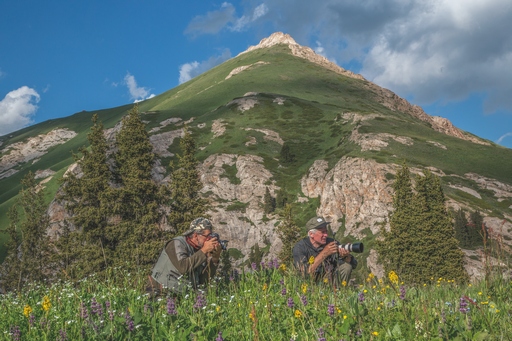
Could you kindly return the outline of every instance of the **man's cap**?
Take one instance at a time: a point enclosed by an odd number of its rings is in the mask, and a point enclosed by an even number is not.
[[[325,220],[323,217],[314,217],[309,220],[306,225],[306,228],[308,231],[314,229],[325,227],[330,223],[326,221]]]
[[[188,230],[182,235],[187,235],[191,234],[195,232],[200,232],[204,230],[212,230],[212,226],[211,222],[208,219],[201,217],[195,219],[191,222],[189,230]]]

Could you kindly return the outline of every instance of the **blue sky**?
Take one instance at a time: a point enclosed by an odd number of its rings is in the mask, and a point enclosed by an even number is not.
[[[96,1],[56,0],[41,1],[18,0],[0,2],[0,136],[32,124],[86,110],[97,110],[135,102],[166,91],[235,56],[274,32],[281,31],[290,34],[299,44],[308,46],[342,67],[353,71],[422,107],[429,114],[448,118],[457,127],[512,149],[512,13],[512,0],[430,0],[426,1],[396,0],[336,0],[308,1],[298,0],[216,1],[190,0],[181,2],[157,0]]]

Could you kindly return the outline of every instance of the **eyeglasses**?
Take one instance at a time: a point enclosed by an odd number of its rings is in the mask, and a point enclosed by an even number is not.
[[[206,235],[202,234],[198,234],[198,235],[203,237],[207,239],[209,239],[211,237],[211,233],[210,233]]]

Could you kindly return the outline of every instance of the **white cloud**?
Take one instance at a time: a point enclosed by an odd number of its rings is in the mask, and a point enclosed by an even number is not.
[[[32,122],[32,117],[39,108],[34,104],[39,102],[40,96],[35,90],[26,86],[22,86],[21,88],[12,91],[7,94],[4,99],[0,101],[0,135],[4,135],[30,125]]]
[[[501,144],[504,139],[508,137],[512,137],[512,132],[509,132],[505,134],[500,137],[496,142],[497,144]]]
[[[366,1],[348,0],[325,0],[321,1],[301,0],[271,0],[245,9],[245,14],[238,18],[234,5],[225,2],[219,10],[193,19],[186,32],[194,35],[218,33],[222,30],[237,32],[252,28],[264,35],[277,31],[288,33],[300,44],[311,46],[320,41],[317,51],[342,65],[350,65],[353,71],[362,73],[366,78],[392,90],[404,97],[411,97],[417,104],[429,104],[436,101],[458,101],[476,93],[486,95],[485,110],[491,112],[501,109],[512,110],[512,42],[512,2],[508,0],[370,0]]]
[[[181,65],[180,70],[179,83],[181,84],[188,81],[193,78],[231,58],[231,54],[229,49],[225,49],[221,55],[217,56],[213,56],[206,61],[200,62],[195,61]]]
[[[262,3],[250,10],[247,14],[240,17],[236,17],[236,8],[230,3],[224,2],[219,10],[208,12],[206,15],[194,17],[185,30],[185,34],[196,36],[204,34],[216,34],[225,28],[230,31],[240,32],[246,29],[252,23],[265,16],[268,12],[268,6],[264,3]]]
[[[143,87],[138,87],[135,77],[128,72],[124,78],[124,83],[127,87],[129,91],[131,98],[132,99],[133,99],[135,103],[138,102],[151,98],[155,96],[154,94],[149,94],[149,90]]]

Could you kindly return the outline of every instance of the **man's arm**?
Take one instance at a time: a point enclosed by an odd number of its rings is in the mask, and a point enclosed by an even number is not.
[[[173,240],[167,244],[166,248],[166,252],[169,258],[178,271],[183,275],[191,272],[198,267],[207,260],[206,256],[203,252],[199,251],[194,253],[193,255],[189,255],[186,246],[177,240]]]

